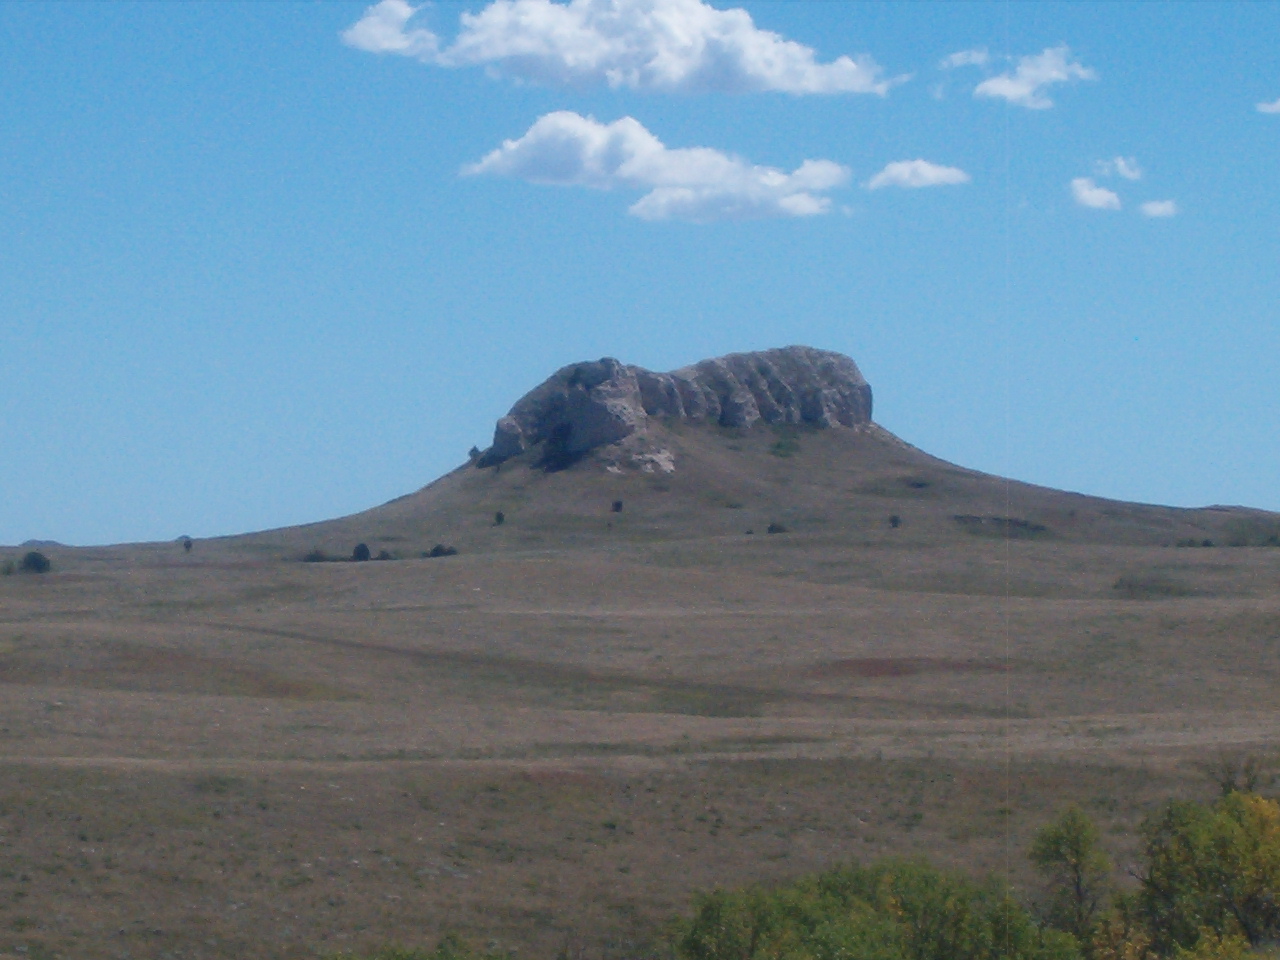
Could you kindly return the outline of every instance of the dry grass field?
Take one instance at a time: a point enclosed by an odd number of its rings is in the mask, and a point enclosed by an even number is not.
[[[1092,812],[1122,870],[1140,817],[1165,796],[1208,796],[1204,765],[1226,755],[1267,754],[1280,739],[1280,555],[1277,516],[1238,509],[1181,510],[1121,504],[1001,481],[934,460],[879,431],[728,431],[687,426],[669,433],[675,473],[610,472],[591,459],[551,474],[518,460],[487,471],[464,467],[419,492],[362,515],[305,527],[209,541],[47,550],[53,572],[0,578],[0,955],[77,958],[305,958],[389,944],[428,945],[450,930],[525,957],[635,958],[660,949],[663,924],[701,888],[785,878],[842,860],[915,853],[978,871],[997,870],[1028,890],[1028,836],[1070,799]],[[345,558],[359,541],[385,562],[302,562],[309,552]],[[437,543],[457,548],[457,556],[423,557]]]

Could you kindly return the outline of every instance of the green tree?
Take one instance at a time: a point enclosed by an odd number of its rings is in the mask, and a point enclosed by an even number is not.
[[[20,566],[20,569],[25,572],[41,574],[48,572],[51,568],[51,563],[46,556],[38,551],[30,551],[23,556]]]
[[[818,874],[774,890],[717,891],[698,900],[693,918],[681,925],[675,946],[681,960],[1079,960],[1078,944],[1069,935],[1037,926],[1027,911],[1012,900],[1007,890],[995,882],[979,883],[921,862],[887,861],[869,867],[849,866]]]
[[[1280,803],[1251,793],[1230,792],[1213,804],[1170,803],[1144,824],[1143,831],[1147,871],[1141,879],[1140,901],[1156,952],[1168,955],[1179,949],[1192,950],[1209,934],[1222,942],[1241,936],[1253,948],[1280,937]]]
[[[1037,832],[1028,856],[1047,882],[1046,920],[1053,926],[1069,933],[1085,944],[1091,939],[1095,921],[1108,893],[1112,862],[1098,846],[1099,831],[1092,821],[1078,806],[1072,805],[1065,809],[1058,819]]]

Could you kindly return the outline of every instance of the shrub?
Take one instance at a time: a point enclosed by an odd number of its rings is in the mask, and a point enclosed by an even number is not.
[[[1256,792],[1264,776],[1266,763],[1258,756],[1250,755],[1241,756],[1224,753],[1205,766],[1206,775],[1218,788],[1223,797],[1235,792],[1251,793]]]
[[[782,458],[788,458],[800,452],[800,443],[793,437],[784,437],[774,442],[770,447],[769,452],[773,455]]]
[[[329,561],[329,556],[322,550],[318,548],[314,548],[302,557],[303,562],[316,563]]]
[[[351,560],[357,562],[363,562],[371,560],[370,548],[363,542],[357,544],[353,550]]]
[[[616,513],[621,513],[623,510],[623,500],[616,500],[612,502],[611,508],[611,512]]]
[[[385,549],[381,549],[376,557],[376,560],[381,561],[389,561],[393,559],[393,557],[391,553]]]
[[[16,570],[16,564],[11,560],[6,560],[0,568],[0,575],[9,576],[13,575]]]
[[[438,543],[423,555],[426,557],[435,558],[457,555],[458,551],[456,548]]]
[[[494,517],[494,526],[502,526],[505,522],[505,515],[503,511],[496,511]]]
[[[48,572],[51,568],[51,562],[44,554],[38,551],[30,551],[24,555],[20,563],[20,568],[23,572],[41,574]]]
[[[902,523],[902,520],[900,516],[895,514],[890,516],[889,521],[890,528],[896,529],[900,527]]]
[[[677,925],[676,953],[683,960],[922,960],[1076,960],[1081,955],[1074,939],[1065,933],[1037,927],[1027,911],[1012,900],[1007,890],[993,881],[977,884],[962,875],[943,871],[922,862],[887,861],[870,867],[848,866],[823,873],[774,890],[718,891],[697,899],[693,918]]]
[[[771,522],[766,529],[767,534],[783,534],[789,532],[788,528],[783,524],[776,522]]]

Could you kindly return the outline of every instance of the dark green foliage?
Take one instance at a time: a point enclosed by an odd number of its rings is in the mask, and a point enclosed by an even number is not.
[[[921,862],[888,861],[869,867],[849,866],[807,878],[775,890],[718,891],[699,899],[693,918],[681,924],[675,946],[681,960],[1047,960],[1075,960],[1081,955],[1074,939],[1066,934],[1037,926],[1026,910],[1013,901],[1006,890],[994,882],[980,884]]]
[[[789,532],[788,528],[782,524],[777,522],[773,522],[768,525],[766,532],[769,534],[781,534]]]
[[[454,547],[437,543],[427,552],[422,555],[425,557],[436,558],[456,555],[459,551]]]
[[[788,458],[799,453],[801,449],[799,442],[793,437],[787,436],[774,442],[769,448],[769,452],[773,455],[782,458]]]
[[[902,520],[900,516],[895,514],[890,516],[889,521],[890,528],[896,529],[900,527],[902,523]]]
[[[505,522],[505,515],[503,511],[496,511],[494,517],[494,526],[502,526]]]
[[[611,512],[616,513],[621,513],[623,510],[623,500],[616,500],[612,502],[611,508]]]
[[[379,561],[389,561],[393,559],[393,557],[391,553],[385,549],[380,550],[375,559]]]
[[[38,551],[30,551],[25,554],[22,559],[19,566],[21,571],[28,573],[42,574],[48,572],[51,568],[51,562],[44,554]]]
[[[327,562],[331,559],[324,551],[318,548],[314,548],[302,557],[303,562],[316,563],[323,562]]]
[[[351,559],[356,562],[362,562],[369,561],[371,557],[370,548],[364,543],[358,543],[353,550]]]

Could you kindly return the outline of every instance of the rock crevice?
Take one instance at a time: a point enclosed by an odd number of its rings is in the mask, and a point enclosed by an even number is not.
[[[542,443],[558,457],[575,457],[643,433],[652,419],[704,422],[747,429],[757,422],[818,425],[825,427],[855,427],[871,423],[872,391],[852,359],[841,354],[800,345],[766,351],[734,354],[708,360],[668,373],[657,373],[610,358],[567,365],[521,399],[497,422],[493,444],[475,461],[481,468],[498,464]]]

